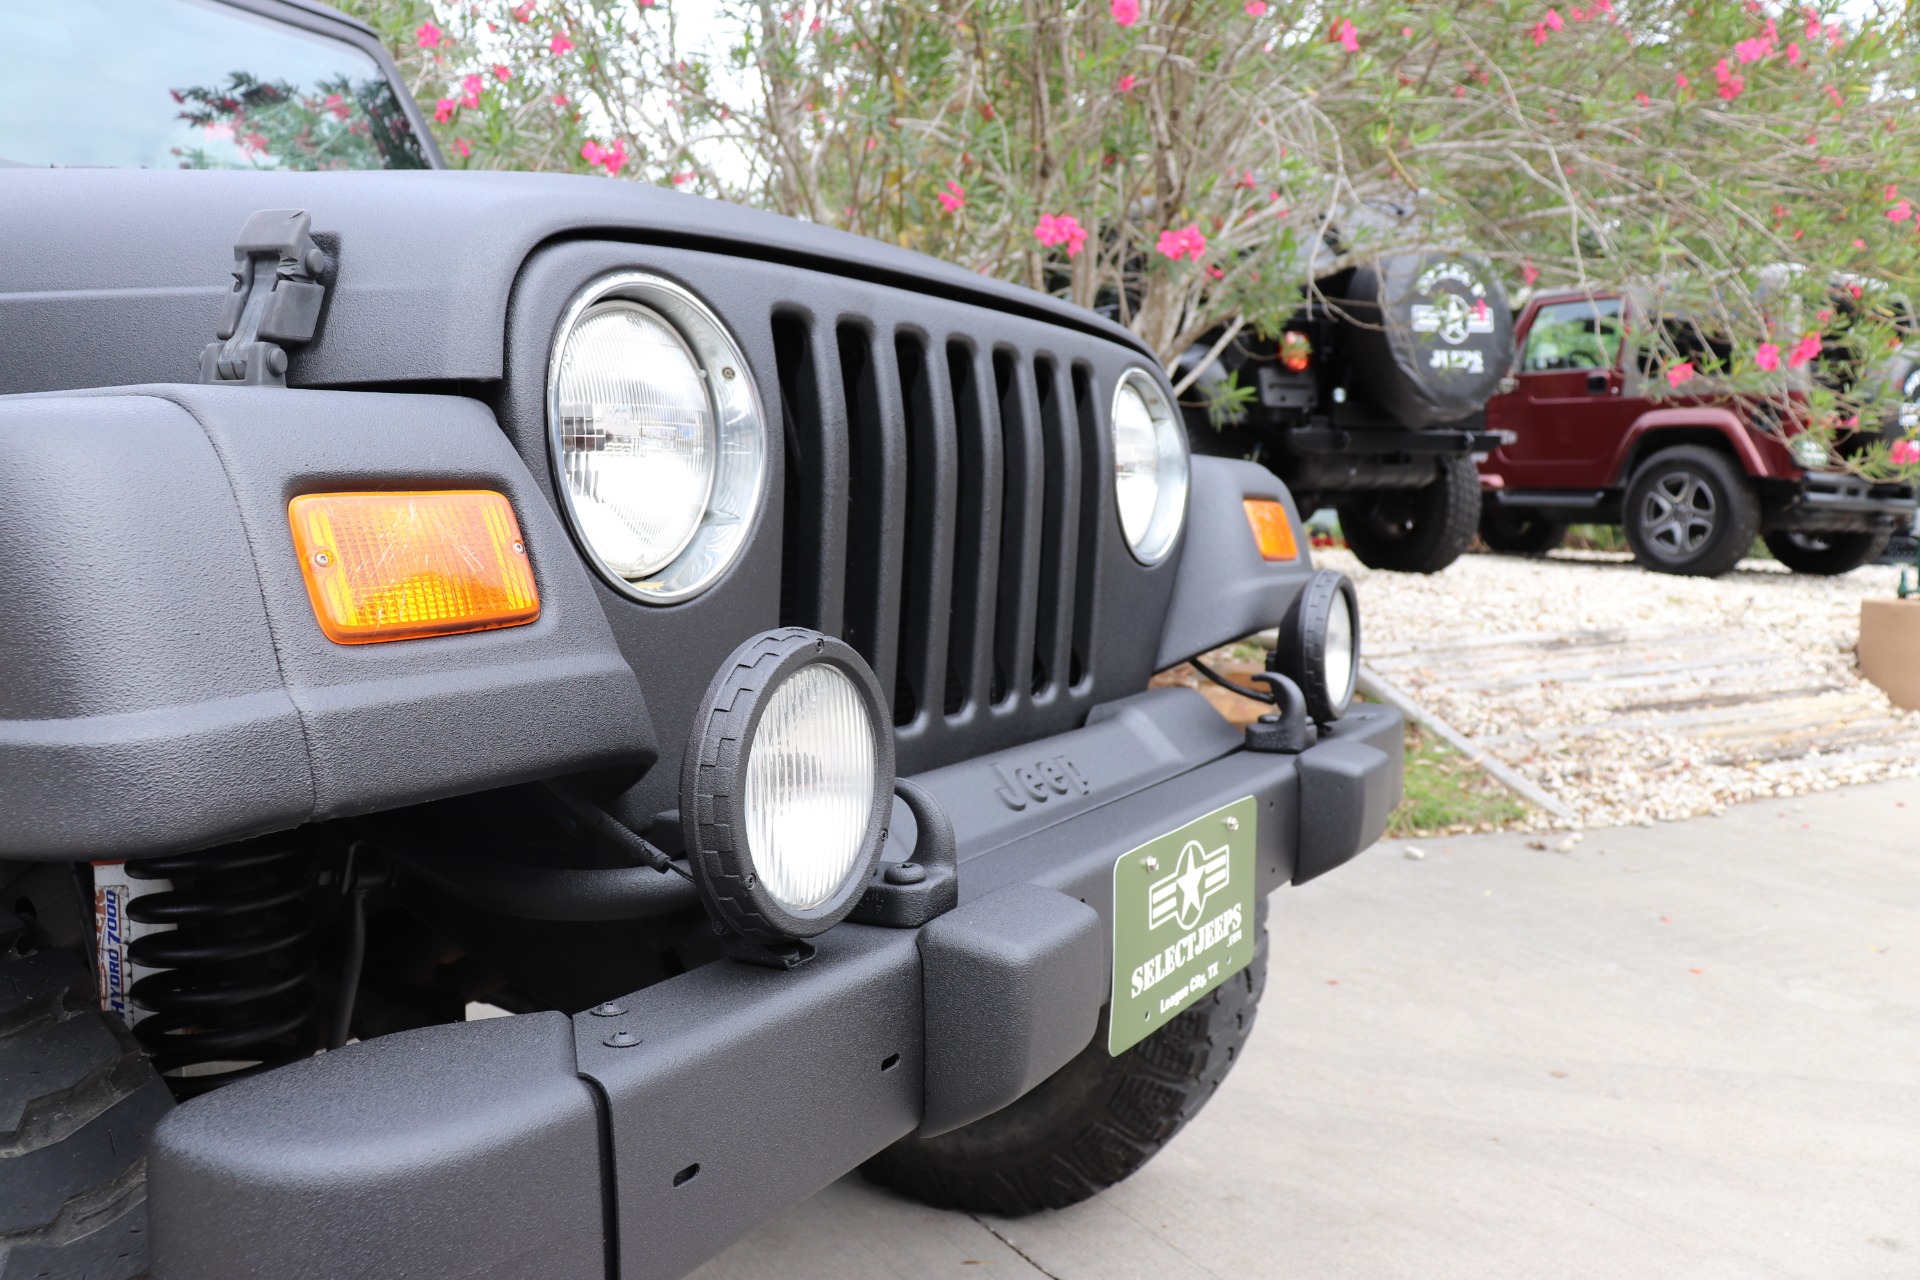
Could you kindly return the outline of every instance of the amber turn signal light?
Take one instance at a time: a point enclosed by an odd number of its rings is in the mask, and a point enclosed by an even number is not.
[[[1249,498],[1242,501],[1258,547],[1263,558],[1270,561],[1296,560],[1298,556],[1297,544],[1286,506],[1282,502]]]
[[[322,633],[341,644],[373,643],[510,627],[532,622],[539,614],[538,595],[518,521],[506,496],[491,490],[337,493],[299,496],[288,505],[293,542]]]

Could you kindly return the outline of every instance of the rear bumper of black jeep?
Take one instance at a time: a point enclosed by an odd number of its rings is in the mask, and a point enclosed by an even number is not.
[[[1334,868],[1377,839],[1400,793],[1402,721],[1391,709],[1359,706],[1301,755],[1254,753],[1195,693],[1162,689],[1100,708],[1082,730],[919,776],[953,817],[960,850],[961,906],[917,930],[842,924],[818,939],[816,958],[788,972],[718,961],[574,1018],[548,1013],[400,1033],[285,1068],[184,1104],[158,1128],[149,1161],[154,1275],[162,1280],[272,1275],[288,1280],[356,1274],[675,1277],[906,1134],[945,1131],[1004,1106],[1063,1065],[1093,1037],[1110,990],[1111,868],[1129,849],[1235,800],[1255,798],[1257,887],[1262,894]],[[1065,758],[1084,787],[1019,789],[1007,784],[1033,765]],[[901,820],[888,858],[909,853],[912,823]]]

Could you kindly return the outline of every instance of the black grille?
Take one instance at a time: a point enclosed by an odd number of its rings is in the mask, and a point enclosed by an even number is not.
[[[1106,474],[1094,368],[1086,358],[1006,341],[1004,325],[981,324],[988,334],[781,309],[772,321],[787,446],[780,621],[840,635],[861,652],[891,695],[903,773],[940,763],[964,742],[970,752],[1071,726],[1094,700],[1098,560]],[[992,314],[961,310],[988,323]]]

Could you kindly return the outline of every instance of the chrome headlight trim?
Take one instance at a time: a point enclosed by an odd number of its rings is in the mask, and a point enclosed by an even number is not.
[[[740,344],[709,307],[684,287],[650,272],[620,271],[597,277],[576,294],[556,325],[550,347],[545,394],[550,472],[558,500],[577,545],[602,578],[625,596],[653,605],[675,604],[705,592],[737,560],[764,500],[768,448],[765,410]],[[560,365],[570,337],[592,308],[617,298],[634,303],[662,318],[691,353],[705,383],[715,426],[716,456],[703,516],[668,565],[638,580],[623,577],[610,566],[588,538],[565,475],[559,397]]]
[[[1183,527],[1190,484],[1190,465],[1183,421],[1155,377],[1145,369],[1137,366],[1126,371],[1116,383],[1108,414],[1108,432],[1115,448],[1114,499],[1124,538],[1135,559],[1149,567],[1163,562],[1171,552]],[[1126,478],[1120,453],[1120,415],[1123,398],[1130,392],[1139,396],[1149,415],[1153,429],[1156,460],[1156,493],[1151,515],[1137,537],[1127,527],[1127,520],[1121,512],[1122,486]]]

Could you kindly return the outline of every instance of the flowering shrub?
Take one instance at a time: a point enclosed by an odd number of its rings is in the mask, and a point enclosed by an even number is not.
[[[1914,335],[1898,297],[1920,277],[1920,132],[1909,120],[1920,64],[1917,30],[1884,5],[1844,19],[1828,8],[1686,0],[1498,1],[1486,4],[1112,0],[887,4],[872,0],[800,0],[708,7],[588,0],[427,4],[427,0],[348,0],[386,36],[447,143],[462,138],[455,164],[597,172],[749,203],[898,243],[1108,310],[1168,359],[1223,328],[1275,331],[1316,281],[1362,253],[1441,243],[1478,245],[1522,288],[1637,286],[1727,348],[1711,370],[1717,385],[1766,396],[1800,384],[1822,429],[1881,413],[1844,364],[1875,361]],[[1661,348],[1656,364],[1675,394],[1694,394],[1695,354]],[[1885,444],[1858,462],[1867,471],[1894,466]]]

